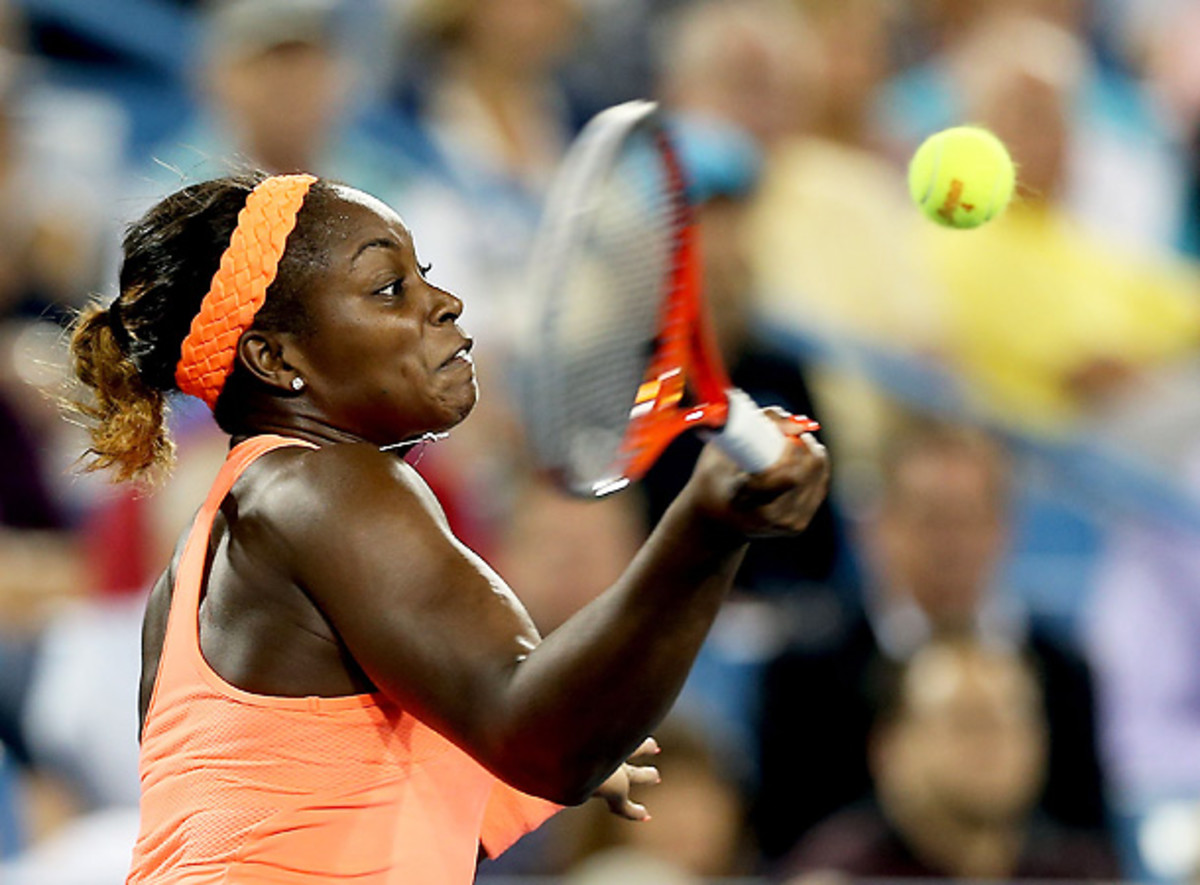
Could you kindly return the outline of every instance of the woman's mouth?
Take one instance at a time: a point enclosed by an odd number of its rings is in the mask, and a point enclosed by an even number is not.
[[[468,341],[448,357],[439,367],[440,369],[449,368],[460,365],[464,365],[473,366],[473,357],[470,352],[472,346],[472,342]]]

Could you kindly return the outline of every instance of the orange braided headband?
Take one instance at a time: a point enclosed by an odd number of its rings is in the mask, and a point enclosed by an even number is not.
[[[179,390],[204,400],[212,409],[234,364],[238,341],[264,303],[268,288],[274,280],[290,234],[309,188],[317,179],[313,175],[297,174],[270,177],[255,186],[238,216],[237,224],[183,345],[175,376]]]

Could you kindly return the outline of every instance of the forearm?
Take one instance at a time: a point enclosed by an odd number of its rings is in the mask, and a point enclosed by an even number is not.
[[[294,521],[275,535],[289,538],[284,557],[376,687],[403,708],[448,736],[502,779],[526,793],[565,803],[584,799],[631,752],[670,708],[740,566],[748,537],[801,531],[825,493],[829,467],[816,441],[787,448],[778,464],[748,477],[716,449],[706,448],[690,481],[618,582],[542,642],[523,607],[500,577],[452,538],[429,491],[404,473],[388,474],[373,450],[355,447],[310,455],[301,500],[283,509]],[[343,506],[331,509],[325,502],[333,494]]]
[[[747,546],[741,534],[701,515],[683,499],[672,506],[619,582],[553,632],[514,670],[503,694],[497,752],[506,770],[510,765],[522,782],[512,781],[523,789],[564,802],[582,801],[626,758],[669,709],[678,694],[730,586]]]

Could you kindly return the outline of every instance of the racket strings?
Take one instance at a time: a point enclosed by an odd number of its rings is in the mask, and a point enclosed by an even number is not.
[[[628,453],[623,446],[636,394],[658,345],[664,298],[670,290],[680,223],[684,215],[654,133],[636,129],[627,135],[606,173],[592,178],[591,185],[568,210],[571,219],[546,218],[546,225],[571,224],[570,236],[559,237],[556,248],[542,253],[544,279],[556,287],[542,327],[544,353],[536,374],[533,430],[539,454],[576,490],[588,494],[622,477]]]

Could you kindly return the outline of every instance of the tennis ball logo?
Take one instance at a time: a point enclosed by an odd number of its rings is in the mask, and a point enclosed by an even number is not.
[[[1003,142],[986,129],[972,126],[961,126],[941,131],[929,137],[918,149],[910,162],[908,178],[910,194],[925,216],[943,226],[964,229],[977,227],[1000,215],[1008,205],[1014,193],[1016,176],[1014,164]]]

